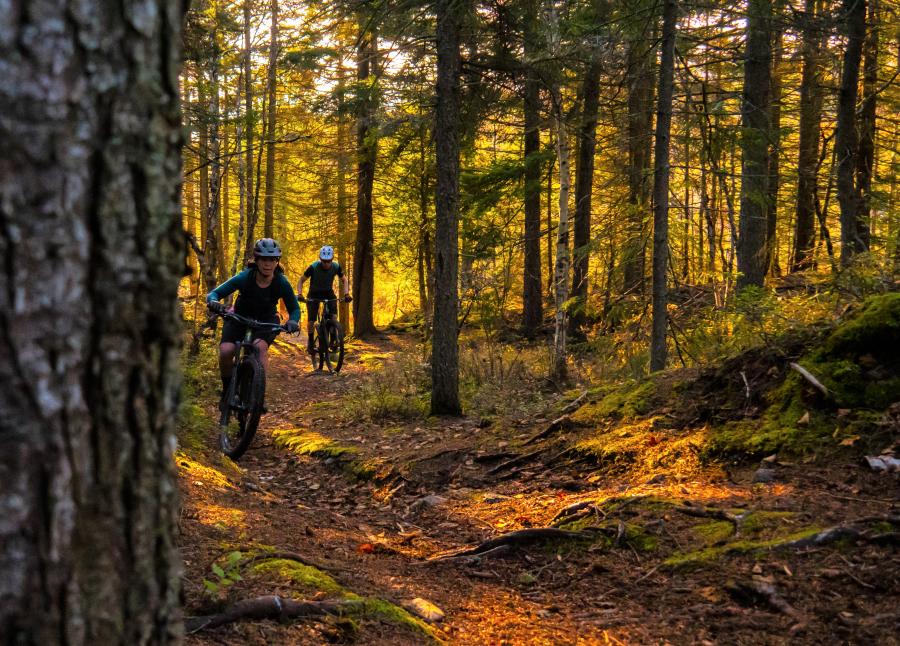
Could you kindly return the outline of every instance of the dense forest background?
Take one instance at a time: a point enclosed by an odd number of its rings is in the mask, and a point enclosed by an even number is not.
[[[636,375],[674,360],[695,365],[766,333],[766,324],[806,319],[822,312],[807,300],[782,298],[833,289],[858,295],[889,288],[900,267],[900,216],[897,212],[900,133],[900,7],[886,0],[751,0],[746,3],[508,1],[453,4],[459,26],[459,87],[458,318],[491,334],[517,328],[530,338],[554,328],[556,359],[570,351],[560,333]],[[392,322],[431,324],[435,293],[435,191],[439,170],[435,150],[436,57],[434,6],[419,2],[234,2],[202,0],[192,4],[186,30],[186,62],[181,85],[189,142],[185,149],[184,223],[192,242],[190,293],[203,293],[241,268],[255,237],[276,236],[286,251],[282,262],[293,282],[327,242],[351,275],[355,302],[340,315],[359,337]]]

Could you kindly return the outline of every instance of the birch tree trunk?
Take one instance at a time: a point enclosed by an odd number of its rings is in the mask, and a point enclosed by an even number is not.
[[[253,258],[253,249],[255,241],[255,230],[258,212],[255,198],[254,165],[254,127],[252,69],[252,48],[250,28],[251,16],[251,0],[243,0],[243,35],[244,41],[243,58],[243,73],[244,118],[242,126],[244,131],[243,178],[245,200],[245,241],[243,259],[245,263]]]
[[[567,310],[569,271],[569,217],[568,213],[570,182],[568,137],[560,87],[558,81],[552,81],[549,88],[556,133],[556,145],[559,170],[558,221],[556,243],[556,258],[554,266],[554,302],[555,306],[554,329],[554,340],[551,373],[551,378],[558,382],[567,381]],[[552,57],[558,55],[560,48],[560,33],[559,20],[555,0],[548,0],[546,9],[548,24],[548,49]]]
[[[0,635],[9,644],[162,644],[179,641],[180,567],[176,543],[178,498],[173,466],[173,421],[177,408],[180,321],[176,290],[186,262],[180,198],[182,133],[178,86],[182,16],[181,3],[125,0],[113,11],[78,2],[31,4],[0,27],[0,141],[0,257],[7,259],[0,271],[0,384],[0,483]]]

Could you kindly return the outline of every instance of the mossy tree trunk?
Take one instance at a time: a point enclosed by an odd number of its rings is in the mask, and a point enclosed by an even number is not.
[[[0,341],[5,359],[0,364],[0,436],[4,445],[0,455],[0,632],[5,642],[20,644],[160,644],[179,641],[179,561],[175,543],[177,496],[173,467],[173,419],[177,407],[179,319],[176,290],[186,262],[179,202],[181,127],[178,79],[183,5],[179,3],[126,0],[118,5],[78,2],[32,3],[0,28],[0,63],[5,71],[0,84],[0,136],[5,143],[0,155],[0,256],[6,260],[0,272]]]

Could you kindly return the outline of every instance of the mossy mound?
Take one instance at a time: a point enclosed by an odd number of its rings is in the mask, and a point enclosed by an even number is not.
[[[349,618],[362,620],[369,619],[381,621],[405,628],[433,642],[442,641],[435,629],[403,608],[378,597],[361,596],[344,588],[328,574],[314,567],[288,559],[274,558],[251,564],[246,576],[253,581],[274,580],[278,582],[290,584],[297,594],[297,599],[305,599],[312,595],[329,598],[346,602],[343,614]]]
[[[640,465],[656,471],[725,456],[758,456],[775,452],[793,456],[833,452],[847,445],[863,451],[880,450],[888,438],[882,416],[892,403],[900,401],[900,293],[870,297],[858,310],[828,329],[814,327],[789,333],[779,339],[730,358],[717,367],[700,373],[677,369],[611,390],[602,388],[592,392],[592,400],[570,416],[575,425],[593,429],[576,442],[576,449],[606,463],[628,463],[633,470]],[[826,397],[788,365],[793,362],[804,368],[823,384],[829,393]]]
[[[848,438],[861,439],[857,446],[865,450],[878,448],[885,440],[876,432],[881,415],[892,403],[900,400],[900,294],[889,294],[870,298],[855,315],[840,323],[819,343],[805,352],[796,362],[808,371],[826,387],[830,395],[826,398],[796,371],[790,371],[779,385],[766,395],[767,406],[760,418],[731,421],[718,426],[711,437],[708,449],[711,454],[758,454],[779,451],[796,455],[832,449]]]

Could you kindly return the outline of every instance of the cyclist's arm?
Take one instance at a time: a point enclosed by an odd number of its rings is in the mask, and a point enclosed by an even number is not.
[[[211,291],[207,296],[206,301],[211,302],[222,300],[234,292],[242,288],[245,278],[246,271],[234,276]]]
[[[289,281],[283,274],[280,275],[281,281],[281,296],[289,315],[289,320],[299,322],[300,316],[300,309],[298,300],[296,295],[292,289]]]
[[[303,286],[307,279],[307,278],[306,274],[303,274],[300,279],[297,286],[297,294],[302,294],[303,292]]]

